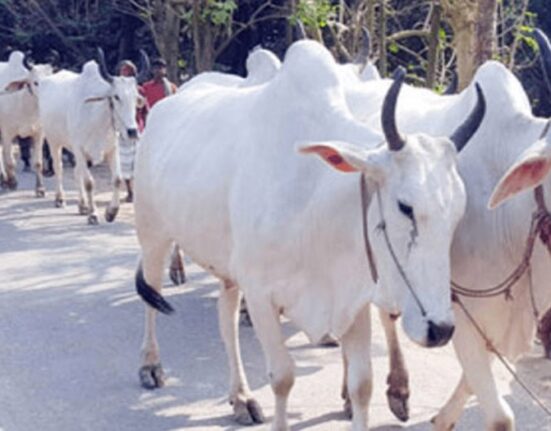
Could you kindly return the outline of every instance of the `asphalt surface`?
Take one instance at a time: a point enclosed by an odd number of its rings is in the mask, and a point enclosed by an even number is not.
[[[162,359],[168,378],[166,387],[155,391],[143,390],[138,383],[139,354],[143,329],[144,307],[134,290],[133,277],[139,251],[133,225],[131,204],[123,204],[119,218],[110,225],[103,220],[103,210],[109,200],[105,168],[93,169],[100,189],[98,200],[102,217],[99,226],[88,226],[85,217],[77,216],[76,195],[70,168],[65,172],[68,205],[62,209],[53,208],[53,179],[47,179],[47,198],[36,199],[32,190],[33,175],[19,171],[20,189],[14,192],[0,192],[0,430],[4,431],[211,430],[232,430],[241,428],[232,422],[231,409],[227,402],[227,369],[222,342],[218,333],[216,303],[218,282],[191,262],[186,261],[188,284],[172,288],[167,276],[165,293],[177,310],[174,316],[158,318],[158,330]],[[431,430],[430,419],[444,403],[458,379],[459,367],[451,347],[434,350],[421,349],[402,338],[411,378],[411,419],[403,425],[388,410],[385,399],[387,364],[386,347],[378,320],[374,319],[373,351],[374,391],[370,407],[371,430]],[[342,375],[340,350],[315,347],[287,321],[284,325],[291,352],[296,361],[297,378],[289,400],[289,417],[292,430],[346,430],[349,425],[342,412],[340,389]],[[243,358],[251,386],[269,421],[273,413],[274,402],[265,371],[263,356],[252,329],[245,326],[241,331]],[[500,365],[495,366],[500,385],[517,416],[519,431],[551,430],[551,421],[525,394],[516,382],[509,385],[509,377]],[[520,374],[551,408],[551,362],[540,359],[541,347],[535,346],[532,353],[518,364]],[[483,430],[481,411],[475,402],[470,402],[456,429],[462,431]],[[250,430],[269,429],[265,424]]]

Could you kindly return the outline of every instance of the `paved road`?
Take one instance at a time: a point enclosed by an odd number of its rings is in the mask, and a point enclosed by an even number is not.
[[[133,273],[138,254],[130,204],[125,204],[115,224],[86,225],[86,219],[76,215],[76,196],[69,172],[67,177],[69,204],[65,209],[54,209],[52,192],[43,200],[33,198],[31,174],[20,174],[21,191],[0,194],[0,431],[116,431],[221,430],[239,429],[231,422],[231,410],[226,401],[227,375],[223,346],[217,330],[217,282],[189,261],[187,267],[189,282],[184,286],[164,290],[179,311],[173,316],[159,318],[159,338],[164,365],[169,377],[167,388],[152,392],[141,389],[137,378],[143,323],[143,305],[134,292]],[[430,430],[430,419],[444,402],[458,378],[459,368],[450,347],[428,351],[403,341],[410,366],[412,415],[409,422],[402,426],[388,411],[384,394],[387,359],[381,327],[375,322],[373,356],[375,387],[370,409],[370,425],[373,430]],[[297,364],[297,380],[290,397],[289,412],[292,430],[347,430],[339,396],[342,373],[338,349],[313,348],[289,323],[284,323],[290,347]],[[273,413],[273,398],[265,376],[263,357],[252,329],[243,327],[241,334],[244,362],[254,392],[269,418]],[[551,423],[525,395],[517,384],[508,385],[506,374],[497,366],[500,383],[516,413],[520,431],[551,430]],[[533,353],[519,364],[520,372],[551,407],[551,363],[539,359],[540,349],[536,346]],[[482,430],[480,409],[473,403],[468,406],[457,428],[461,431]],[[110,196],[102,192],[97,199],[103,210]],[[100,180],[100,189],[106,190],[105,180]],[[48,179],[48,190],[53,190],[52,181]],[[260,425],[251,430],[268,428]]]

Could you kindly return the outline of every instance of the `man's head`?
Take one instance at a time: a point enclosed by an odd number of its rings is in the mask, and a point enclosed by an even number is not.
[[[137,68],[133,62],[129,60],[122,60],[119,64],[117,68],[119,76],[134,77],[136,77],[137,73]]]
[[[157,58],[152,61],[151,65],[152,67],[152,71],[154,79],[161,79],[166,77],[167,75],[167,66],[166,61],[162,58]]]

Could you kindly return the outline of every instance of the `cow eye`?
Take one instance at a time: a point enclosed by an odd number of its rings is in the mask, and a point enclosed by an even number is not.
[[[403,214],[411,220],[414,221],[414,212],[412,206],[409,205],[402,202],[403,201],[398,201],[398,207],[401,213]]]
[[[114,95],[114,99],[118,102],[120,102],[120,97],[118,95]]]

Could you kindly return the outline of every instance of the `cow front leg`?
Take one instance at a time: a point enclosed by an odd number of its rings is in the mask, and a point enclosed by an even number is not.
[[[81,155],[77,157],[77,166],[76,166],[79,188],[79,213],[84,215],[87,209],[88,220],[88,224],[93,225],[97,225],[98,223],[97,210],[94,199],[94,180],[87,166],[85,158]],[[84,186],[85,196],[83,192],[82,186]]]
[[[515,430],[514,416],[510,407],[499,393],[493,375],[491,367],[491,358],[485,342],[478,333],[462,311],[456,308],[456,328],[453,340],[454,348],[463,370],[468,387],[475,395],[485,415],[486,429],[490,431],[511,431]],[[435,424],[441,424],[442,428],[436,428],[440,431],[452,429],[456,419],[451,417],[446,423],[446,412],[444,407],[435,418]]]
[[[43,179],[43,139],[42,135],[32,136],[32,145],[33,149],[32,154],[32,163],[34,167],[35,171],[36,178],[35,189],[35,193],[36,197],[45,197],[45,189]]]
[[[544,355],[547,359],[551,359],[551,309],[546,312],[546,313],[539,323],[538,328],[538,336],[541,341],[544,351]]]
[[[220,332],[224,343],[229,365],[230,375],[230,392],[229,397],[230,403],[233,407],[235,421],[242,425],[250,425],[264,422],[264,417],[261,407],[253,397],[247,380],[242,361],[239,343],[238,329],[240,300],[242,296],[237,286],[228,281],[224,281],[218,301],[219,323]]]
[[[440,411],[437,416],[432,419],[432,422],[434,431],[448,431],[452,430],[459,419],[466,403],[472,394],[471,390],[469,387],[464,373],[463,373],[459,382],[450,398],[445,405]]]
[[[50,144],[50,154],[52,158],[53,169],[55,174],[56,186],[55,200],[54,202],[56,207],[59,208],[63,207],[65,203],[65,195],[63,185],[63,175],[62,152],[62,147]],[[75,178],[77,186],[80,190],[82,187],[80,178],[77,172],[75,170]]]
[[[265,356],[269,379],[275,398],[275,411],[271,431],[288,431],[287,414],[287,405],[288,397],[294,383],[294,363],[285,345],[279,320],[279,311],[274,306],[269,298],[262,296],[262,291],[258,296],[255,290],[246,291],[250,315],[258,338],[260,342]]]
[[[171,261],[169,271],[169,276],[174,285],[177,286],[185,283],[186,281],[185,269],[184,268],[183,253],[180,248],[177,244],[175,244],[171,256]]]
[[[111,201],[107,207],[105,211],[105,218],[107,222],[112,222],[116,219],[120,206],[120,188],[122,184],[121,171],[120,165],[119,154],[117,150],[114,150],[106,156],[110,169],[112,181],[112,197]]]
[[[343,388],[343,395],[346,396],[351,408],[352,416],[352,431],[367,431],[368,427],[368,407],[372,392],[372,382],[373,380],[371,362],[371,331],[370,306],[366,305],[358,314],[352,325],[342,338],[342,346],[344,359],[346,384]]]
[[[403,356],[396,329],[396,319],[387,312],[379,308],[379,315],[384,331],[389,354],[389,373],[387,377],[388,388],[386,394],[389,407],[393,414],[401,421],[407,421],[409,418],[409,378],[408,373]]]
[[[4,187],[10,190],[16,190],[18,185],[15,170],[15,162],[12,149],[13,143],[10,139],[3,140],[2,150],[3,148],[3,157],[5,169],[5,178],[3,183]]]

